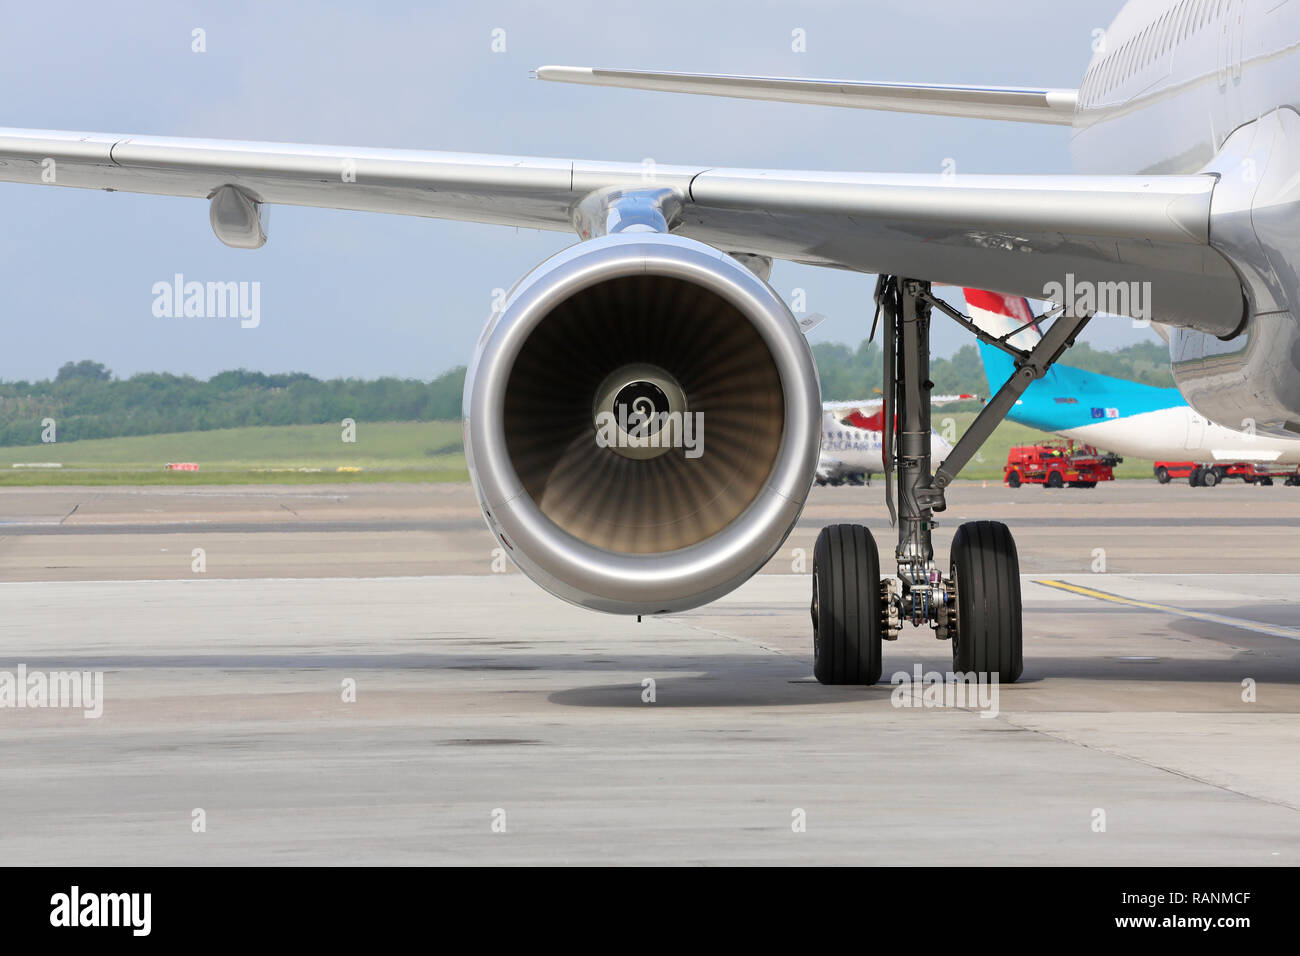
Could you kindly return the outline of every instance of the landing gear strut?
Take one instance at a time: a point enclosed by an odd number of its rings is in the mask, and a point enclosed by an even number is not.
[[[875,299],[883,322],[885,362],[883,436],[887,504],[898,529],[897,577],[879,580],[877,547],[869,530],[852,524],[823,529],[815,546],[813,612],[817,680],[827,684],[872,684],[881,676],[880,641],[898,639],[904,622],[933,629],[936,638],[952,640],[953,672],[1008,683],[1020,678],[1023,667],[1020,579],[1017,551],[1008,527],[993,521],[968,522],[958,527],[945,568],[936,563],[932,541],[934,514],[946,510],[946,489],[1030,385],[1046,373],[1092,316],[1071,316],[1058,309],[1041,318],[1057,317],[1032,350],[1021,350],[1008,343],[1023,327],[998,338],[988,335],[946,303],[933,296],[928,282],[882,275]],[[936,308],[1015,359],[1016,372],[991,398],[937,471],[931,471],[930,319]]]

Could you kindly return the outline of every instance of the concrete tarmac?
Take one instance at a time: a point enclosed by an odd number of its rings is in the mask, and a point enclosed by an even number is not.
[[[840,519],[866,522],[891,551],[881,488],[816,489],[799,528],[760,576],[708,608],[638,622],[569,607],[513,571],[493,573],[492,543],[466,485],[0,489],[0,672],[103,672],[103,716],[88,720],[78,708],[0,708],[0,853],[9,864],[214,863],[765,863],[932,864],[963,863],[1295,865],[1300,846],[1300,489],[1119,483],[1090,490],[956,486],[936,539],[943,549],[959,521],[993,517],[1010,523],[1022,553],[1026,676],[988,701],[929,707],[921,688],[890,685],[891,675],[948,670],[949,646],[911,628],[885,649],[885,683],[872,688],[823,688],[812,679],[808,565],[817,528]]]

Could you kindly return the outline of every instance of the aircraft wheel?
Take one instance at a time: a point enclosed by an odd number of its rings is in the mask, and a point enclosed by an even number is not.
[[[1202,486],[1207,487],[1214,487],[1220,483],[1222,477],[1216,469],[1211,468],[1205,470],[1202,475],[1201,480]]]
[[[1168,484],[1170,481],[1170,476],[1168,470],[1165,466],[1158,466],[1155,470],[1155,477],[1159,484]]]
[[[869,530],[859,525],[842,524],[824,527],[815,541],[811,611],[814,640],[814,674],[820,683],[830,685],[870,685],[879,682],[882,668],[881,648],[882,628],[880,567],[877,547]]]
[[[1022,483],[1020,474],[1016,471],[1012,470],[1007,476],[1007,483],[1010,488],[1019,488]]]
[[[1014,541],[1008,527],[1000,522],[978,521],[963,524],[957,529],[950,552],[951,574],[955,589],[955,622],[951,630],[954,672],[995,676],[1001,683],[1012,683],[1021,676],[1023,668],[1022,633],[1022,609],[1018,557]]]
[[[1058,471],[1052,471],[1049,475],[1046,483],[1048,488],[1059,488],[1063,487],[1064,483],[1061,473]]]

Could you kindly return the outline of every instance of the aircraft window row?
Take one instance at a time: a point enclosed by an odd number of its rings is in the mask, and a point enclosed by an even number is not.
[[[1115,51],[1094,62],[1083,83],[1085,105],[1093,105],[1103,95],[1116,88],[1138,72],[1164,56],[1208,24],[1221,18],[1231,0],[1185,0],[1176,7],[1170,10]]]

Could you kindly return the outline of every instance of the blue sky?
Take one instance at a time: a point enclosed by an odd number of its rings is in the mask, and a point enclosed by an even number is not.
[[[1120,3],[1074,0],[1068,4],[954,0],[912,2],[586,2],[372,3],[135,2],[123,7],[77,0],[63,5],[12,5],[0,36],[0,126],[415,148],[674,163],[938,173],[950,157],[960,172],[1069,172],[1067,129],[570,86],[531,80],[529,70],[547,63],[711,72],[1075,87],[1091,55],[1092,30],[1107,27]],[[153,369],[207,376],[227,368],[309,372],[324,377],[396,375],[428,378],[465,361],[489,310],[492,293],[573,240],[567,235],[393,216],[283,207],[272,209],[269,244],[256,252],[229,250],[213,237],[202,201],[0,184],[0,304],[6,320],[0,379],[50,377],[64,360],[102,360],[120,376]],[[874,277],[778,263],[771,281],[784,296],[804,288],[809,310],[830,316],[812,338],[856,343],[868,330]],[[180,272],[188,279],[261,282],[263,320],[254,330],[235,321],[155,318],[150,287]],[[1153,337],[1120,320],[1096,321],[1085,337],[1101,348]],[[970,337],[947,321],[937,324],[936,352],[948,355]],[[193,29],[205,30],[207,53],[191,52]],[[807,52],[791,51],[794,29],[805,31]],[[491,51],[494,29],[505,30],[506,52]]]

